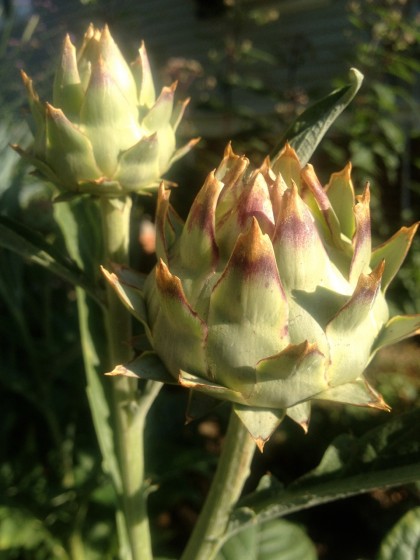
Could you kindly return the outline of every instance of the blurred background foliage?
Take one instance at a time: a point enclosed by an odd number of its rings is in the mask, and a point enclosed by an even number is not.
[[[38,181],[10,148],[9,143],[29,144],[31,136],[26,120],[28,109],[18,70],[25,67],[43,98],[50,98],[52,72],[64,33],[80,38],[90,20],[98,26],[106,22],[129,58],[134,58],[140,39],[144,38],[153,64],[159,69],[162,85],[179,80],[179,97],[193,97],[181,136],[201,135],[202,141],[192,154],[178,163],[168,176],[181,186],[173,194],[174,205],[184,216],[208,171],[217,165],[227,141],[257,164],[272,149],[290,121],[310,103],[346,81],[348,68],[354,66],[366,74],[362,91],[329,132],[313,160],[326,183],[330,173],[353,161],[355,186],[359,193],[367,179],[372,184],[374,236],[376,242],[420,217],[420,5],[415,0],[223,0],[144,0],[139,4],[126,0],[3,0],[0,27],[0,214],[32,227],[63,253],[63,242],[53,219],[50,187]],[[0,559],[104,559],[116,557],[112,488],[103,472],[86,398],[73,287],[6,250],[0,248],[0,408],[3,420],[0,435]],[[197,515],[215,467],[227,419],[227,409],[193,424],[184,426],[185,394],[175,388],[165,389],[151,411],[147,434],[148,470],[154,490],[149,499],[156,554],[178,557]],[[322,560],[374,558],[389,528],[419,500],[418,488],[414,486],[376,492],[291,516],[307,530]],[[333,437],[343,432],[357,435],[384,421],[384,414],[347,408],[319,406],[314,412],[310,432],[306,436],[286,420],[261,455],[256,456],[250,490],[267,470],[286,483],[315,466]],[[420,348],[417,342],[383,351],[372,364],[370,375],[397,414],[419,405]],[[394,311],[420,312],[420,241],[418,237],[390,295]],[[133,240],[138,239],[140,214],[154,215],[152,200],[137,200],[134,212]],[[133,262],[141,262],[145,271],[153,265],[153,257],[134,242]]]

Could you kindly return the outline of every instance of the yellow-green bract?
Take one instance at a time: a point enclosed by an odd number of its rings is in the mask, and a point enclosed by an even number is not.
[[[28,76],[23,71],[22,76],[27,90],[32,114],[35,123],[34,142],[27,152],[18,146],[13,147],[34,165],[40,173],[64,192],[90,193],[102,196],[117,196],[131,192],[141,193],[157,187],[162,176],[172,163],[184,155],[197,141],[193,140],[180,149],[176,150],[175,133],[189,100],[174,106],[175,83],[170,87],[164,87],[157,100],[149,63],[144,44],[140,47],[138,57],[131,65],[127,64],[106,26],[101,32],[90,24],[81,47],[77,52],[68,35],[65,40],[59,65],[55,75],[52,104],[41,102]]]
[[[419,332],[420,316],[400,316],[390,319],[385,294],[392,279],[402,264],[418,225],[402,228],[384,244],[372,250],[368,185],[362,195],[355,196],[349,164],[341,172],[333,174],[325,188],[321,185],[311,164],[301,168],[297,155],[289,145],[271,162],[267,159],[259,169],[250,169],[248,159],[237,155],[228,147],[220,166],[209,175],[193,204],[184,225],[169,203],[170,192],[162,186],[159,193],[156,221],[158,264],[145,281],[131,271],[122,269],[106,274],[127,306],[143,323],[154,351],[145,353],[130,364],[118,367],[113,373],[177,382],[193,392],[231,401],[235,410],[261,448],[286,414],[307,429],[312,400],[327,400],[388,410],[382,398],[367,382],[362,373],[378,349]]]

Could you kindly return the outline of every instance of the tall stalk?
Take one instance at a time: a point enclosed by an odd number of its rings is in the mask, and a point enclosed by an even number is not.
[[[87,383],[87,393],[105,469],[110,474],[117,498],[117,526],[120,547],[119,556],[125,560],[152,560],[152,555],[150,534],[146,507],[147,489],[144,479],[144,458],[143,443],[146,415],[160,388],[160,383],[149,383],[140,394],[135,380],[124,378],[105,379],[104,374],[116,365],[130,360],[131,316],[117,299],[112,289],[107,286],[105,302],[102,308],[80,288],[76,289],[81,340]],[[87,199],[77,200],[70,204],[62,203],[56,205],[56,217],[64,236],[69,253],[88,274],[98,279],[99,265],[114,262],[128,265],[131,198],[127,197],[102,199],[98,203]]]
[[[222,453],[218,465],[210,490],[191,537],[182,557],[181,560],[212,560],[220,548],[232,508],[239,498],[250,472],[250,467],[256,446],[250,435],[236,414],[232,411]]]
[[[110,379],[112,390],[112,407],[114,434],[114,444],[121,477],[122,489],[121,501],[133,560],[147,560],[152,558],[150,535],[147,513],[144,471],[143,438],[145,415],[141,413],[139,405],[140,394],[137,389],[137,381],[124,377]],[[113,262],[123,265],[128,264],[130,224],[131,197],[127,196],[120,198],[101,198],[101,209],[105,258],[106,264]],[[127,362],[130,358],[131,317],[118,299],[111,286],[107,283],[107,305],[106,320],[109,361],[111,366]]]

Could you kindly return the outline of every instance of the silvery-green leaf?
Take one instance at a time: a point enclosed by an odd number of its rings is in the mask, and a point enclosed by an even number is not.
[[[289,142],[296,151],[302,164],[306,164],[310,159],[317,146],[327,131],[341,113],[352,100],[360,88],[363,80],[363,76],[357,69],[351,68],[349,76],[350,80],[350,84],[338,89],[314,104],[304,111],[288,129],[285,133],[277,146],[273,151],[274,157],[282,149],[286,142]]]

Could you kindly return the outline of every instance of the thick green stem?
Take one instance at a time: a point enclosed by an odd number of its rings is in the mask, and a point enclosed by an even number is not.
[[[111,380],[113,426],[114,430],[114,445],[120,472],[122,485],[120,498],[130,545],[132,560],[152,560],[151,542],[147,513],[147,494],[144,481],[143,435],[146,414],[141,409],[136,380],[120,377]],[[118,199],[101,199],[101,210],[103,225],[103,235],[106,263],[113,262],[123,265],[128,263],[129,235],[131,198],[125,197]],[[126,362],[130,359],[131,317],[119,300],[111,287],[107,285],[107,337],[110,367]]]
[[[116,517],[120,548],[118,557],[124,560],[151,560],[152,556],[149,530],[146,512],[146,491],[144,481],[143,433],[147,413],[161,385],[147,386],[140,396],[132,380],[105,377],[104,373],[112,370],[115,365],[127,361],[130,356],[129,346],[131,334],[131,324],[129,315],[111,289],[107,288],[105,306],[101,306],[81,288],[76,288],[80,331],[87,384],[87,393],[105,470],[110,475],[118,500]],[[93,281],[99,280],[99,264],[109,265],[111,261],[122,265],[128,263],[129,235],[131,200],[127,198],[98,201],[83,198],[55,205],[55,216],[63,234],[69,254]]]
[[[232,411],[223,449],[211,487],[202,511],[181,560],[212,560],[220,548],[232,508],[239,498],[250,471],[250,467],[256,446],[248,432],[236,414]]]

